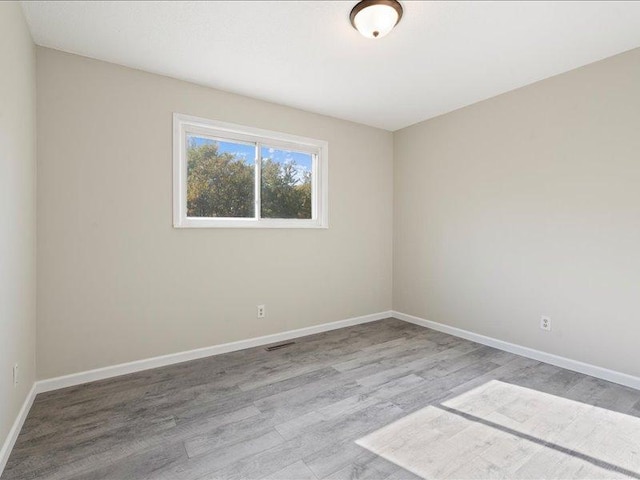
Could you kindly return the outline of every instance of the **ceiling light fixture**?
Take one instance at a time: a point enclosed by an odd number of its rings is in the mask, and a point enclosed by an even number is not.
[[[350,21],[354,28],[367,38],[379,38],[383,37],[389,33],[401,19],[403,13],[403,9],[400,3],[395,0],[363,0],[354,6],[350,14]]]

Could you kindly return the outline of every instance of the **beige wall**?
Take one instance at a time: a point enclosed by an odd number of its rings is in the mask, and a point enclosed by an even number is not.
[[[36,283],[35,272],[36,222],[35,179],[35,50],[18,2],[0,2],[0,258],[0,446],[2,445],[34,381],[35,375],[35,333],[36,311],[35,294]],[[14,363],[19,363],[19,384],[14,388],[12,370]]]
[[[38,378],[45,378],[387,310],[391,307],[392,208],[394,204],[393,306],[396,310],[553,353],[639,376],[635,353],[640,332],[640,161],[640,49],[620,55],[396,132],[395,134],[40,47],[38,51],[38,263]],[[330,230],[178,230],[171,227],[171,115],[173,111],[328,140],[330,145]],[[552,317],[553,329],[549,334],[538,327],[541,314]],[[267,304],[267,319],[255,319],[255,305]]]
[[[394,225],[394,308],[399,311],[534,348],[640,376],[638,356],[640,333],[640,48],[399,131],[394,134],[395,190]],[[546,333],[539,328],[540,315],[551,316],[553,331]]]
[[[391,308],[392,210],[392,137],[391,133],[81,57],[38,48],[38,309],[38,378],[44,378],[383,311]],[[172,111],[326,140],[329,144],[329,230],[172,229]],[[256,304],[266,304],[267,319],[256,320]]]

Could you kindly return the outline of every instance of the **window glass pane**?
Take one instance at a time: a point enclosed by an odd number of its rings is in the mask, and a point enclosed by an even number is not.
[[[255,145],[211,139],[194,135],[187,135],[187,217],[255,217]]]
[[[264,146],[261,150],[262,163],[261,194],[261,218],[300,219],[312,219],[312,172],[313,154],[285,150]]]

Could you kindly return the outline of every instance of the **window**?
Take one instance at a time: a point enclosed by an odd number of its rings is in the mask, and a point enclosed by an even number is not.
[[[174,113],[174,227],[324,228],[328,226],[327,190],[328,146],[326,142],[297,136],[203,119]]]

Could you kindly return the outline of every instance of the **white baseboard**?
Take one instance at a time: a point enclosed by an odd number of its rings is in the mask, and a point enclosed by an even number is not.
[[[395,311],[391,315],[398,319],[435,330],[482,344],[522,356],[584,374],[640,390],[640,377],[638,377],[586,363],[557,355],[526,347],[458,328]]]
[[[19,412],[0,450],[0,476],[1,476],[17,438],[26,419],[29,411],[32,405],[36,395],[36,385],[34,384],[27,395]]]
[[[36,381],[36,392],[41,393],[95,381],[155,368],[183,362],[269,344],[318,333],[379,320],[391,317],[392,311],[386,311],[294,330],[228,343],[160,356],[106,367],[53,378]]]

